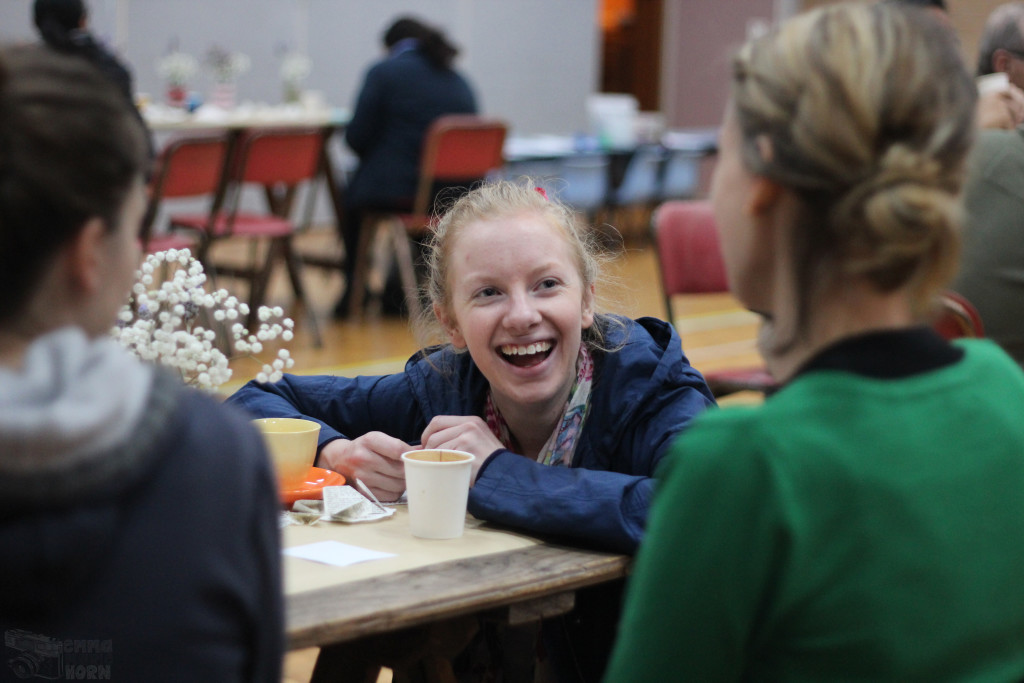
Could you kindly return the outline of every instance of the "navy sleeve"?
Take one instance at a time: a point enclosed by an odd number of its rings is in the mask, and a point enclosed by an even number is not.
[[[505,524],[537,533],[570,536],[602,548],[625,553],[634,553],[642,535],[653,488],[653,478],[606,471],[548,466],[508,451],[501,451],[491,457],[484,475],[478,478],[469,495],[469,512],[478,518]]]
[[[476,517],[536,532],[569,536],[586,541],[598,547],[625,553],[634,553],[642,539],[655,484],[654,472],[676,437],[694,416],[704,411],[711,403],[702,393],[693,388],[672,410],[632,429],[629,437],[618,445],[619,456],[625,456],[636,467],[627,473],[578,467],[568,468],[543,465],[509,451],[501,451],[491,456],[470,492],[469,511]],[[602,425],[590,423],[591,429],[600,430]]]
[[[254,417],[291,417],[309,419],[321,423],[318,448],[337,438],[356,438],[370,431],[380,431],[408,442],[417,442],[425,426],[425,420],[413,397],[404,373],[382,376],[362,376],[353,378],[322,375],[306,376],[286,375],[276,383],[249,382],[227,400],[229,404],[237,405]]]
[[[150,548],[146,554],[161,565],[134,567],[134,571],[157,577],[168,597],[166,605],[178,605],[179,611],[157,618],[170,620],[180,633],[190,634],[198,652],[179,661],[178,679],[195,680],[202,667],[219,666],[214,672],[216,680],[242,680],[275,683],[280,682],[285,644],[285,627],[281,549],[278,519],[280,504],[273,467],[259,432],[237,411],[213,402],[208,396],[187,395],[175,420],[168,428],[177,437],[167,456],[160,487],[151,487],[145,497],[159,501],[169,497],[177,503],[165,519],[155,520],[163,549]],[[225,678],[223,671],[237,671],[236,677]],[[162,676],[149,676],[135,680],[156,680]]]
[[[620,383],[605,382],[606,391],[593,398],[592,412],[587,419],[572,468],[543,465],[509,451],[500,451],[489,458],[469,494],[469,511],[478,518],[541,533],[565,536],[617,552],[634,553],[642,539],[655,486],[654,474],[679,434],[700,414],[715,403],[702,377],[678,354],[679,362],[658,366],[669,376],[656,375],[646,387],[655,389],[643,397],[622,396]]]
[[[279,499],[274,473],[259,437],[254,432],[247,447],[263,453],[253,492],[253,508],[250,512],[250,551],[248,559],[252,564],[253,579],[249,584],[252,591],[249,601],[259,607],[252,629],[251,639],[253,658],[250,663],[252,668],[251,675],[247,680],[274,683],[280,681],[283,662],[285,622],[280,534],[278,526]]]

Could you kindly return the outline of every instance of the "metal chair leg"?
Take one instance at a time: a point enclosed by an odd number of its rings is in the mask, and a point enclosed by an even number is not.
[[[293,247],[292,239],[290,237],[282,239],[282,246],[283,256],[295,298],[299,302],[308,321],[313,339],[314,348],[321,349],[323,344],[318,322],[315,312],[310,305],[305,293],[305,289],[301,279],[301,265]]]
[[[359,235],[358,246],[355,254],[346,254],[346,258],[351,258],[355,260],[352,281],[345,284],[347,288],[352,288],[349,297],[349,316],[353,319],[361,318],[364,311],[364,300],[366,292],[366,282],[369,271],[369,259],[374,236],[377,230],[380,218],[377,214],[367,214],[363,220]]]
[[[413,259],[413,248],[410,242],[410,238],[403,223],[395,217],[391,222],[391,228],[393,245],[396,256],[410,319],[415,320],[419,317],[422,311],[418,286]]]

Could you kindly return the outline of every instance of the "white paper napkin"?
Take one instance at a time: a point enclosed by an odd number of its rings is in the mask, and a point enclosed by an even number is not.
[[[395,556],[394,554],[381,552],[333,541],[322,541],[320,542],[284,549],[284,554],[290,556],[339,567],[377,559],[382,559]]]

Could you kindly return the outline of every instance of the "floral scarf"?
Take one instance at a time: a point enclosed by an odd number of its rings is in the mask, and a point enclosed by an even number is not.
[[[593,363],[591,355],[585,345],[581,344],[577,362],[577,377],[571,389],[566,407],[559,424],[542,448],[536,461],[543,464],[570,467],[582,428],[589,411],[591,390],[593,377]],[[491,392],[488,390],[485,408],[485,417],[487,425],[505,448],[512,449],[512,441],[507,424],[493,401]]]

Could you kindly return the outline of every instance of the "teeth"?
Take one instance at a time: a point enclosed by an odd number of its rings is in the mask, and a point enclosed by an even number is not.
[[[531,355],[548,351],[551,347],[551,343],[547,341],[542,341],[526,345],[515,345],[505,344],[500,347],[501,352],[506,355]]]

